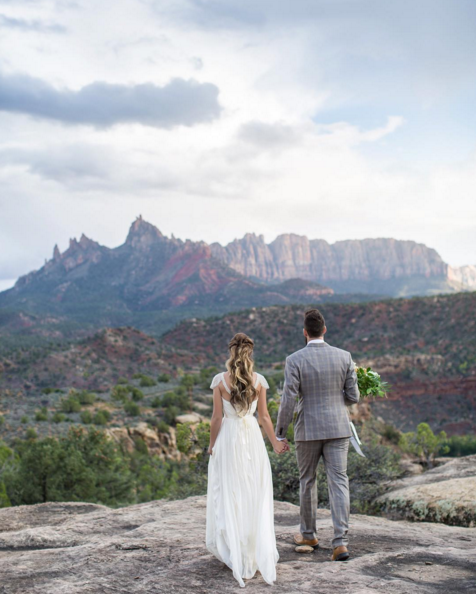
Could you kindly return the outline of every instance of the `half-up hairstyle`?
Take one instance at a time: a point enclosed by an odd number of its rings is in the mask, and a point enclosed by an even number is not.
[[[230,376],[229,386],[231,393],[230,401],[237,412],[246,413],[250,408],[257,395],[257,391],[254,386],[254,378],[253,373],[254,365],[253,356],[254,341],[243,333],[238,333],[232,339],[229,344],[230,356],[226,363]]]

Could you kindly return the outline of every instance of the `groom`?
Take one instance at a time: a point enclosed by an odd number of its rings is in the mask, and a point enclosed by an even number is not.
[[[297,398],[297,414],[294,429],[297,459],[300,473],[300,499],[301,533],[294,536],[294,542],[298,545],[307,545],[318,548],[318,540],[316,535],[317,497],[316,472],[319,459],[323,458],[328,481],[330,505],[334,532],[332,561],[346,561],[349,557],[347,534],[350,510],[349,487],[347,472],[347,455],[351,431],[346,406],[359,402],[359,394],[354,366],[350,353],[326,344],[323,337],[327,330],[323,316],[316,308],[305,312],[303,332],[306,340],[306,347],[286,357],[285,382],[276,425],[276,437],[284,442],[288,427],[292,421]]]

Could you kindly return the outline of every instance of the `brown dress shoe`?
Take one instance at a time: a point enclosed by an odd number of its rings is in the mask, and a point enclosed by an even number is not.
[[[350,555],[346,546],[338,546],[333,550],[332,561],[345,561],[349,559]]]
[[[294,535],[294,542],[295,544],[300,546],[305,545],[313,547],[315,550],[319,546],[317,537],[311,540],[305,539],[300,533]]]

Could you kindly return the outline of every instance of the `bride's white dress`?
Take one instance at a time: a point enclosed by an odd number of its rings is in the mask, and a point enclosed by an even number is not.
[[[209,461],[208,477],[206,543],[209,551],[234,571],[233,575],[242,587],[246,586],[243,579],[250,579],[259,570],[265,581],[271,584],[276,580],[276,567],[279,557],[276,545],[274,526],[273,495],[271,468],[263,437],[258,422],[254,415],[257,407],[257,399],[253,403],[251,409],[244,415],[238,414],[231,403],[222,398],[224,415],[221,427]],[[220,373],[212,380],[211,389],[222,383],[227,392],[230,392],[224,378],[224,373]],[[269,387],[264,377],[258,373],[255,388],[260,384],[265,387]]]

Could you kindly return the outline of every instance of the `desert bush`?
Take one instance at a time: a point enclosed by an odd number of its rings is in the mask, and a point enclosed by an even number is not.
[[[124,403],[124,410],[127,415],[132,416],[139,416],[140,414],[140,408],[136,402],[132,401],[128,401]]]
[[[177,407],[179,410],[184,411],[188,409],[189,405],[189,399],[185,392],[179,392],[166,392],[162,397],[161,401],[161,405],[165,408],[172,406]]]
[[[162,406],[162,401],[161,397],[157,396],[151,401],[151,407],[154,408],[158,408]]]
[[[157,431],[160,433],[168,433],[170,428],[170,426],[163,420],[159,420],[156,427],[157,427]]]
[[[66,418],[65,414],[62,413],[58,411],[56,411],[52,417],[52,421],[55,423],[59,423],[64,422]]]
[[[27,415],[23,415],[21,418],[21,423],[23,424],[27,424],[29,421],[29,419]]]
[[[91,412],[92,411],[86,410],[84,411],[82,411],[80,415],[81,422],[84,424],[91,424],[93,420],[93,416]]]
[[[449,448],[445,443],[447,438],[446,434],[443,430],[436,436],[430,427],[427,423],[420,423],[417,428],[417,432],[411,432],[402,434],[399,443],[400,448],[404,451],[418,456],[422,458],[426,464],[428,468],[432,468],[437,455],[441,453],[443,454],[448,452]]]
[[[158,383],[151,377],[146,375],[142,375],[140,381],[139,385],[142,387],[151,387],[156,385]]]
[[[127,386],[121,385],[115,385],[111,392],[111,398],[116,401],[124,401],[128,398],[129,390]]]
[[[464,436],[452,436],[447,439],[444,444],[447,448],[447,452],[446,452],[448,456],[456,457],[465,456],[469,455],[476,454],[476,435],[466,435]]]
[[[88,390],[84,390],[80,392],[79,391],[77,398],[81,405],[88,405],[93,404],[96,400],[96,394],[92,392],[86,391]]]
[[[175,420],[178,415],[180,414],[180,410],[177,407],[173,406],[169,406],[165,409],[164,414],[164,420],[168,425],[172,425],[175,424]]]
[[[144,394],[139,388],[132,386],[131,385],[130,394],[131,392],[131,397],[134,401],[138,401],[143,400],[144,396]]]
[[[80,402],[74,396],[70,396],[67,398],[61,400],[60,405],[60,411],[67,413],[73,413],[80,412],[81,408]]]
[[[117,446],[102,433],[93,429],[86,431],[78,427],[70,428],[68,435],[59,439],[49,438],[19,442],[15,445],[16,461],[7,472],[4,478],[7,489],[7,494],[13,505],[30,504],[51,501],[83,501],[100,502],[107,505],[112,505],[133,500],[133,480],[127,462],[121,454]]]
[[[171,378],[169,374],[165,373],[161,373],[163,374],[159,374],[157,380],[161,383],[167,383],[169,382]]]
[[[401,470],[399,464],[399,456],[392,448],[374,443],[367,443],[363,447],[366,458],[361,458],[354,450],[349,451],[348,462],[348,473],[351,497],[351,513],[372,513],[377,511],[374,503],[376,498],[385,492],[387,483],[401,475]],[[273,475],[274,499],[299,504],[299,471],[295,455],[295,446],[291,444],[291,452],[280,455],[270,452],[270,459]],[[327,479],[323,463],[319,462],[317,473],[318,506],[328,508],[329,500]]]
[[[92,421],[94,425],[106,425],[109,420],[110,420],[111,416],[108,410],[100,410],[95,413],[95,414]]]
[[[48,420],[48,412],[46,407],[42,407],[40,410],[35,413],[35,420],[38,422],[43,422]]]

